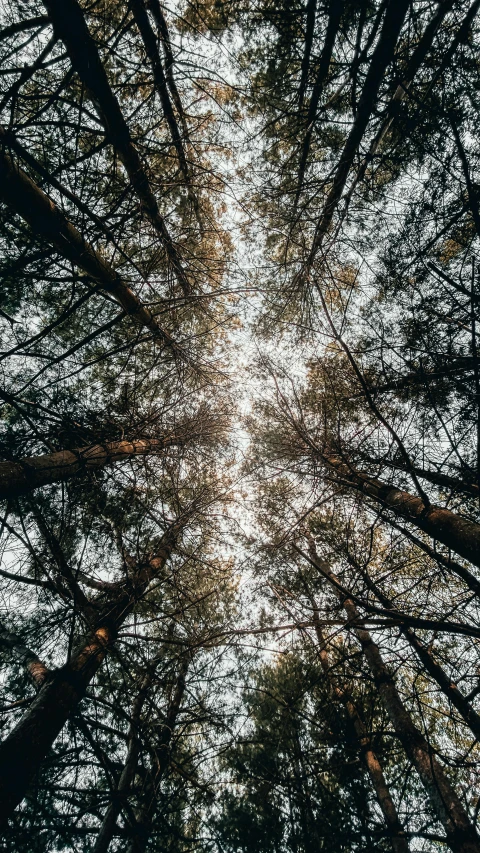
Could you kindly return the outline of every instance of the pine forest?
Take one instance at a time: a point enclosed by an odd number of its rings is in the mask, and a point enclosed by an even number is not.
[[[0,852],[28,853],[480,853],[480,0],[0,0]]]

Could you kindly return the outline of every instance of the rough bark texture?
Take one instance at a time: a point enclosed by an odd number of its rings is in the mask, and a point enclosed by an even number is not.
[[[158,453],[171,446],[181,443],[180,439],[174,436],[163,439],[128,440],[108,442],[34,457],[24,458],[18,461],[0,462],[0,499],[11,498],[28,492],[40,486],[66,480],[76,475],[100,468],[132,457]]]
[[[452,511],[434,505],[426,506],[420,498],[370,476],[349,466],[341,458],[325,454],[324,460],[339,476],[341,482],[363,493],[391,510],[397,515],[405,519],[473,564],[480,567],[480,525],[460,516]]]
[[[0,826],[5,822],[25,796],[31,781],[64,725],[83,697],[85,692],[115,639],[119,628],[133,609],[137,600],[141,598],[151,581],[162,569],[170,555],[183,525],[183,521],[177,521],[166,534],[156,556],[145,565],[140,567],[135,578],[130,585],[120,584],[117,594],[113,594],[107,602],[102,597],[96,624],[86,638],[79,644],[66,665],[50,673],[25,715],[0,745]]]

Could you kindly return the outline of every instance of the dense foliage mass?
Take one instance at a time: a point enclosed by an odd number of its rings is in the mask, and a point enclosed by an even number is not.
[[[3,850],[153,853],[358,853],[364,851],[480,853],[480,502],[480,145],[480,0],[4,0],[0,10],[0,423],[1,663],[0,824]]]

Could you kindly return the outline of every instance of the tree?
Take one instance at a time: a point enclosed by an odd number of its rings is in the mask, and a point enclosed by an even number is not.
[[[8,0],[0,12],[0,325],[0,481],[2,720],[0,777],[5,844],[24,853],[52,850],[206,853],[252,849],[306,853],[312,850],[478,850],[479,612],[480,373],[478,364],[479,118],[479,0],[364,0],[320,3],[315,0],[196,0],[166,4],[157,0]]]

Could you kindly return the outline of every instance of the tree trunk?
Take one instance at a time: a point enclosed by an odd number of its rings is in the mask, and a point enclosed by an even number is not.
[[[417,369],[419,370],[409,372],[395,379],[391,379],[381,384],[372,384],[372,379],[368,383],[368,391],[372,397],[377,394],[400,391],[410,388],[428,387],[429,383],[459,377],[466,373],[473,372],[478,364],[478,358],[470,356],[465,356],[452,359],[449,366],[427,370]],[[347,399],[352,399],[363,398],[365,394],[364,390],[351,394]]]
[[[5,152],[0,151],[0,195],[11,208],[27,222],[35,233],[43,236],[63,256],[85,271],[105,291],[113,296],[128,314],[162,340],[162,342],[175,350],[175,343],[169,334],[161,329],[152,313],[140,300],[103,257],[84,238],[58,207]],[[0,142],[5,133],[0,130]]]
[[[17,461],[0,462],[0,499],[9,499],[28,492],[41,486],[69,479],[79,474],[85,474],[89,471],[136,456],[158,453],[167,448],[182,443],[183,439],[174,435],[161,439],[127,440],[108,442],[32,457],[27,457]]]
[[[318,107],[323,87],[329,71],[334,46],[340,24],[344,4],[343,0],[330,0],[328,15],[328,20],[324,43],[319,60],[317,73],[311,94],[307,118],[307,127],[302,146],[302,150],[299,167],[295,204],[297,204],[303,187],[304,179]],[[300,107],[303,100],[303,89],[304,85],[301,81],[299,95],[301,100]]]
[[[432,484],[451,491],[463,493],[478,498],[480,493],[478,485],[473,482],[468,482],[446,474],[428,469],[412,464],[410,468],[418,477],[427,481]],[[391,461],[389,460],[378,460],[370,459],[371,464],[384,464],[393,469],[405,471],[409,470],[404,462],[400,460]]]
[[[179,129],[168,89],[167,82],[157,44],[157,39],[150,23],[144,0],[131,0],[132,12],[143,41],[146,53],[150,63],[155,84],[170,131],[171,137],[176,150],[180,166],[185,182],[190,193],[193,191],[189,169]]]
[[[0,745],[0,825],[5,822],[25,796],[31,781],[66,722],[80,701],[111,646],[121,625],[131,612],[137,600],[143,595],[152,579],[156,577],[170,557],[183,523],[178,520],[166,533],[156,556],[145,566],[140,568],[137,577],[127,589],[123,583],[116,596],[112,596],[107,604],[102,597],[102,611],[95,626],[85,640],[81,642],[66,665],[50,673],[24,716]]]
[[[326,201],[322,215],[318,224],[307,264],[308,268],[312,266],[332,221],[337,206],[340,200],[357,150],[363,137],[376,102],[379,89],[385,72],[393,57],[397,41],[410,5],[410,0],[396,0],[388,4],[382,29],[371,59],[358,105],[357,115],[349,133],[333,177],[332,185]]]
[[[55,32],[65,45],[75,70],[86,87],[107,133],[108,139],[117,152],[126,170],[132,185],[141,202],[144,211],[160,236],[168,258],[185,295],[190,293],[191,287],[182,265],[177,251],[170,236],[137,151],[132,141],[129,129],[121,111],[118,100],[111,88],[95,42],[88,29],[83,12],[77,0],[44,0],[44,4],[52,21]]]
[[[392,676],[383,660],[379,649],[365,628],[359,627],[353,629],[359,641],[379,694],[395,732],[411,762],[415,767],[429,797],[434,813],[445,828],[448,844],[454,853],[480,853],[480,840],[462,804],[433,753],[421,731],[417,728],[402,701]],[[353,600],[345,597],[340,593],[336,585],[339,581],[328,565],[318,558],[312,538],[308,544],[312,561],[330,582],[349,619],[358,623],[361,619]]]
[[[439,2],[437,10],[427,25],[417,46],[413,52],[401,81],[396,90],[387,108],[387,114],[370,145],[368,153],[363,162],[348,193],[349,201],[356,187],[365,175],[367,169],[378,149],[383,139],[397,116],[400,103],[406,96],[417,72],[421,66],[432,46],[436,34],[445,17],[452,8],[456,0],[445,0]],[[477,9],[470,11],[467,17],[469,26]],[[478,9],[479,1],[473,4]]]
[[[432,505],[427,507],[421,499],[409,493],[377,479],[346,464],[340,457],[324,454],[323,458],[326,463],[336,474],[340,482],[364,494],[413,524],[438,541],[475,565],[480,567],[480,525],[462,517],[447,509]]]
[[[107,809],[93,849],[93,853],[107,853],[109,845],[117,830],[116,822],[121,810],[123,801],[129,792],[136,773],[139,751],[139,739],[138,726],[143,704],[149,687],[152,681],[153,673],[149,673],[144,679],[139,693],[133,705],[130,725],[128,735],[128,747],[126,759],[116,790],[113,794],[111,802]]]
[[[358,741],[362,757],[368,771],[376,797],[383,815],[388,834],[391,840],[394,853],[409,853],[409,846],[380,763],[371,743],[371,739],[358,709],[346,690],[334,685],[332,678],[330,663],[319,618],[318,609],[312,595],[310,597],[313,613],[313,618],[319,649],[319,655],[323,671],[329,680],[336,699],[344,705],[347,714],[353,725]]]
[[[145,853],[146,848],[151,834],[153,821],[158,801],[157,791],[161,781],[168,767],[169,759],[169,748],[185,690],[186,676],[191,660],[191,656],[187,655],[181,664],[172,698],[168,708],[159,743],[155,748],[155,763],[156,771],[151,781],[148,803],[141,809],[127,853]]]
[[[471,730],[476,739],[480,742],[480,716],[473,708],[470,703],[451,680],[443,669],[435,660],[432,654],[411,628],[404,625],[400,629],[419,658],[428,674],[434,679],[447,699],[453,704]],[[365,581],[367,585],[386,608],[393,608],[392,602],[371,579],[366,571],[363,571],[356,561],[349,555],[348,560]]]
[[[7,819],[24,797],[31,781],[72,712],[83,697],[88,686],[102,662],[109,646],[114,638],[114,633],[106,624],[97,628],[75,651],[69,664],[51,674],[44,683],[25,715],[0,745],[0,825],[4,825]]]
[[[392,520],[388,523],[397,530],[417,547],[429,556],[434,561],[462,579],[468,587],[476,596],[480,598],[480,582],[469,570],[459,563],[444,555],[439,553],[433,548],[425,542],[420,539],[403,526],[397,523]]]

